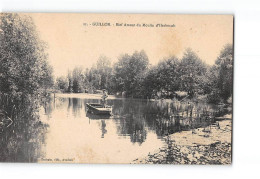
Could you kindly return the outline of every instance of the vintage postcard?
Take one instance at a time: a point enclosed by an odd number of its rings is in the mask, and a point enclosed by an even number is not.
[[[233,66],[233,15],[189,15],[119,14],[51,13],[0,13],[0,162],[51,163],[101,163],[134,164],[196,164],[200,165],[215,164],[231,164],[232,160]]]

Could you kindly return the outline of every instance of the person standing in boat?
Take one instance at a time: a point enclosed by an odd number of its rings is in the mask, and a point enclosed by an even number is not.
[[[107,92],[104,88],[103,90],[103,94],[101,98],[103,99],[101,101],[104,108],[106,107],[106,99],[108,96]]]

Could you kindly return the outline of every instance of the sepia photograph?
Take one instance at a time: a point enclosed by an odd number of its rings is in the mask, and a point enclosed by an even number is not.
[[[234,19],[233,15],[127,14],[63,13],[0,13],[0,163],[53,163],[144,164],[201,165],[232,165],[233,88],[234,50],[233,45]]]

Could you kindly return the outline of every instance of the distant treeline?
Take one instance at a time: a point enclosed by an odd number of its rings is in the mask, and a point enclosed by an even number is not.
[[[231,44],[227,44],[223,48],[213,66],[209,66],[202,61],[195,52],[190,49],[186,49],[181,60],[173,56],[164,59],[154,66],[150,66],[148,57],[144,51],[137,51],[130,55],[128,54],[124,54],[119,57],[117,62],[112,65],[110,59],[105,56],[100,56],[95,65],[91,68],[84,69],[80,67],[76,67],[72,71],[68,71],[67,77],[58,77],[56,81],[56,88],[63,92],[69,92],[80,93],[84,92],[93,93],[101,89],[107,89],[110,94],[122,95],[127,97],[144,98],[172,98],[177,96],[179,92],[186,92],[190,98],[200,95],[206,95],[209,102],[225,102],[228,98],[232,96],[233,86],[233,48]]]
[[[32,102],[47,94],[55,89],[64,92],[68,92],[79,93],[83,92],[94,93],[98,90],[107,89],[109,94],[122,95],[126,97],[145,98],[172,98],[179,94],[178,91],[187,93],[190,98],[205,95],[210,102],[224,102],[232,96],[233,86],[233,48],[231,44],[225,45],[216,60],[214,65],[210,66],[206,64],[199,58],[197,54],[190,49],[186,50],[180,59],[173,56],[162,60],[156,65],[150,65],[148,57],[144,51],[137,51],[132,54],[122,54],[113,65],[107,56],[100,56],[95,65],[89,69],[85,69],[78,67],[69,72],[66,76],[57,78],[55,84],[53,79],[52,68],[48,63],[48,55],[46,52],[46,44],[40,40],[35,25],[30,17],[25,15],[21,16],[14,13],[0,14],[0,103],[9,106],[8,103],[14,107],[15,101]]]

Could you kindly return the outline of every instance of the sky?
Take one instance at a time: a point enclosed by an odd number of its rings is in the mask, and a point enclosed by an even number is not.
[[[49,62],[53,67],[55,77],[67,74],[68,70],[78,66],[85,68],[90,68],[98,59],[101,55],[106,56],[112,61],[112,63],[116,62],[119,56],[126,53],[131,54],[135,51],[144,50],[148,56],[151,64],[154,65],[164,58],[174,55],[175,56],[181,58],[186,48],[190,48],[197,53],[200,58],[209,65],[213,65],[216,59],[224,45],[228,43],[233,44],[233,16],[229,15],[171,15],[111,14],[100,14],[46,13],[33,13],[28,15],[32,17],[39,33],[40,39],[46,42],[48,46],[47,51],[49,55]],[[116,23],[141,24],[141,27],[133,27],[117,26]],[[93,26],[95,22],[102,23],[110,23],[110,26]],[[156,27],[157,24],[163,24],[174,25],[174,27]],[[151,25],[152,23],[155,27],[143,27],[143,24]]]

